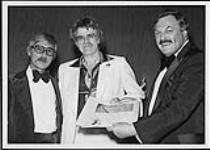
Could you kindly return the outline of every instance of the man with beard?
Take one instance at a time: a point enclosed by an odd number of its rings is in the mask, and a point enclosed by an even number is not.
[[[77,21],[70,30],[70,34],[72,39],[74,43],[81,53],[82,55],[81,57],[70,61],[60,65],[59,70],[59,85],[63,102],[63,109],[64,119],[62,135],[62,143],[67,144],[87,144],[91,145],[106,144],[117,144],[117,141],[108,132],[105,128],[84,128],[80,126],[77,126],[76,122],[86,102],[91,102],[89,101],[95,100],[100,103],[105,104],[110,104],[111,101],[116,101],[125,99],[138,100],[141,106],[144,93],[141,87],[137,84],[134,73],[130,66],[124,57],[109,55],[104,53],[103,40],[103,34],[95,20],[89,17],[87,17]],[[141,109],[142,112],[142,106]]]
[[[8,137],[8,142],[11,143],[60,143],[60,138],[62,119],[61,102],[57,79],[51,75],[48,69],[51,64],[56,57],[57,45],[55,38],[51,35],[44,33],[40,33],[33,36],[29,43],[27,47],[26,52],[29,58],[29,64],[26,70],[16,74],[15,76],[9,79],[9,86],[8,121],[9,130]]]
[[[189,36],[189,26],[184,16],[180,13],[174,10],[167,10],[160,13],[154,24],[154,35],[157,46],[162,53],[163,57],[159,73],[153,85],[153,89],[149,95],[147,103],[145,103],[144,117],[134,124],[118,123],[107,129],[112,132],[119,138],[124,138],[132,136],[136,136],[141,143],[149,143],[190,144],[204,143],[204,58],[203,51],[198,49],[193,43]]]

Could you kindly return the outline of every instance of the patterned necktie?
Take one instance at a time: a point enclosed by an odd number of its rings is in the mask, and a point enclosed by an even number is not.
[[[42,74],[37,71],[38,70],[33,70],[33,78],[34,76],[33,80],[36,84],[38,82],[40,78],[46,83],[50,82],[49,81],[49,77],[50,79],[49,74],[49,72],[47,71],[43,73]]]

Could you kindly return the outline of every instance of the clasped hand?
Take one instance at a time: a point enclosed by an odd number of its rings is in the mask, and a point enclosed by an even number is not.
[[[125,138],[129,137],[134,136],[137,134],[135,130],[134,125],[132,123],[122,122],[119,122],[112,124],[112,126],[108,127],[107,128],[108,131],[112,132],[119,138]],[[137,100],[133,98],[129,98],[127,97],[122,99],[117,98],[113,98],[110,103],[113,104],[121,104],[126,103],[130,101]]]

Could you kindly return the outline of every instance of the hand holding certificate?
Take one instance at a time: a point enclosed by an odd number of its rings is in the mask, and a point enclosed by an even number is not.
[[[97,102],[99,101],[93,98],[90,98],[86,103],[77,121],[77,125],[88,128],[93,127],[106,127],[110,126],[114,123],[121,122],[125,122],[129,123],[136,122],[139,116],[139,101],[133,100],[129,100],[125,102],[121,103],[109,104],[102,104]]]

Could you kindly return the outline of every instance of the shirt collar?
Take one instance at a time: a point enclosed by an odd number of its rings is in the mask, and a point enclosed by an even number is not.
[[[106,61],[105,57],[103,56],[102,52],[99,51],[99,61],[96,62],[96,64],[100,63],[100,64],[104,62],[105,61]],[[85,61],[84,56],[81,56],[79,60],[79,64],[80,68],[82,65],[85,66]]]
[[[188,40],[184,42],[184,43],[178,51],[174,54],[176,58],[186,44],[189,42],[189,38]]]
[[[100,56],[100,63],[103,63],[109,61],[113,59],[114,58],[110,57],[104,53],[100,52],[101,53]],[[84,59],[82,55],[81,57],[74,62],[74,63],[69,66],[70,67],[80,67],[81,66],[81,62],[83,58]]]
[[[30,65],[29,65],[26,70],[26,74],[29,80],[32,81],[33,79],[32,69],[31,69]]]

